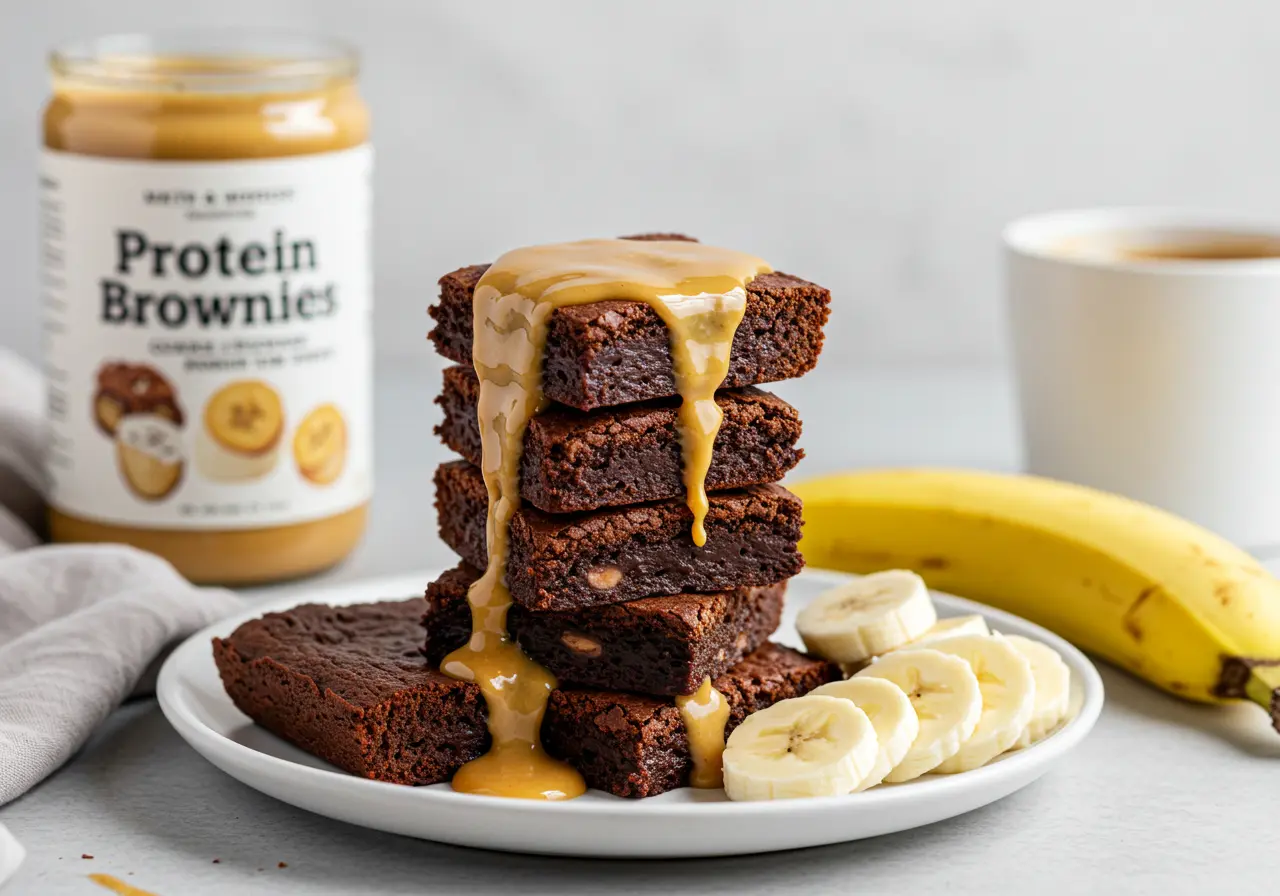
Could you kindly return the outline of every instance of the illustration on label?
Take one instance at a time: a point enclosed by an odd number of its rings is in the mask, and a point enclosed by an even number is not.
[[[257,380],[240,380],[226,384],[211,396],[204,408],[202,429],[197,440],[196,461],[201,474],[208,479],[221,482],[240,482],[258,479],[270,473],[277,464],[280,443],[285,424],[283,404],[277,391],[265,382]]]
[[[97,375],[97,387],[92,404],[94,420],[103,434],[114,441],[118,468],[125,483],[132,494],[144,501],[159,501],[169,496],[182,480],[185,464],[181,435],[184,416],[173,385],[155,368],[145,364],[110,362],[100,366]]]
[[[173,386],[157,369],[148,365],[119,362],[110,362],[102,365],[97,374],[97,387],[93,402],[95,419],[101,431],[109,437],[114,436],[122,418],[131,414],[148,413],[164,417],[179,427],[183,425],[184,416]]]
[[[327,486],[337,480],[345,467],[347,451],[347,435],[345,419],[334,404],[324,404],[310,411],[300,423],[294,435],[293,448],[295,462],[301,475],[314,485]]]
[[[115,441],[119,468],[126,484],[137,497],[149,501],[158,501],[167,497],[176,489],[182,478],[185,464],[181,443],[180,430],[170,419],[153,414],[131,414],[121,420],[116,432]]]

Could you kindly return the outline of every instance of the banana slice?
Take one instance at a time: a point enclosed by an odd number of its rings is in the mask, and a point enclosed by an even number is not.
[[[868,575],[823,593],[799,614],[796,624],[808,650],[837,663],[856,663],[903,645],[925,634],[937,621],[936,612],[924,582],[915,572],[892,570]]]
[[[849,700],[866,714],[877,734],[878,754],[874,768],[855,790],[862,791],[881,783],[889,772],[904,759],[919,733],[919,720],[910,700],[900,687],[885,679],[869,677],[861,677],[822,685],[810,693],[816,695],[828,695]]]
[[[977,614],[940,619],[920,637],[895,649],[909,649],[926,646],[943,639],[960,635],[973,634],[986,636],[992,634],[984,618]],[[841,663],[841,668],[846,676],[851,676],[867,666],[869,661],[851,663]]]
[[[962,635],[977,635],[986,636],[992,634],[984,618],[980,615],[973,614],[964,616],[939,619],[934,625],[921,636],[904,647],[910,647],[925,646],[946,638]]]
[[[1069,710],[1070,688],[1070,669],[1055,650],[1040,642],[1016,635],[999,636],[1011,645],[1029,661],[1035,685],[1035,699],[1031,718],[1014,744],[1014,748],[1026,747],[1042,739],[1065,718]]]
[[[729,736],[723,756],[724,789],[731,800],[764,800],[847,794],[859,786],[875,766],[878,750],[875,730],[865,713],[848,700],[822,695],[808,695],[781,701],[748,716]]]
[[[1030,663],[1018,650],[1004,639],[986,636],[966,635],[935,642],[931,649],[958,657],[969,664],[980,686],[982,707],[981,716],[973,733],[953,756],[939,765],[934,771],[949,774],[976,769],[1013,746],[1032,717],[1035,701],[1035,683]]]
[[[866,677],[884,679],[899,687],[907,696],[918,716],[918,733],[906,755],[883,780],[890,783],[899,783],[913,779],[932,770],[956,754],[973,733],[982,713],[983,702],[978,680],[969,664],[958,657],[927,648],[896,651],[880,658],[857,674],[853,680]]]

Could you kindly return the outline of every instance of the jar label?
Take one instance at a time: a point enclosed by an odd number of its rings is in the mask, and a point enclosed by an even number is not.
[[[151,528],[222,530],[280,525],[330,517],[368,501],[372,478],[370,217],[372,152],[365,146],[338,152],[278,159],[198,162],[115,160],[44,150],[41,162],[41,285],[51,441],[48,462],[50,503],[67,514],[104,523]]]

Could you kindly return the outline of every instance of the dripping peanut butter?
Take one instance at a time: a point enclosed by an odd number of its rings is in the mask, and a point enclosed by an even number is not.
[[[304,37],[174,33],[163,38],[118,35],[64,47],[52,54],[53,92],[44,112],[41,175],[41,293],[45,311],[51,447],[48,468],[52,534],[56,541],[121,541],[160,554],[196,582],[248,583],[305,574],[335,564],[353,548],[363,532],[371,489],[370,184],[369,115],[356,86],[356,56],[341,44]]]
[[[726,744],[725,727],[729,718],[729,706],[724,697],[714,688],[710,678],[706,678],[694,694],[677,697],[676,701],[687,733],[693,766],[690,783],[693,788],[715,788],[724,785],[721,763]]]
[[[543,408],[542,370],[549,319],[555,308],[613,299],[644,302],[661,317],[670,334],[677,390],[682,400],[679,418],[687,500],[694,517],[691,538],[702,546],[707,505],[704,481],[722,414],[713,397],[727,371],[732,338],[745,309],[745,284],[771,268],[758,258],[701,244],[679,241],[592,240],[520,249],[504,255],[487,270],[474,291],[474,363],[480,384],[478,412],[482,449],[482,470],[488,494],[487,534],[488,564],[483,576],[471,587],[472,635],[468,644],[446,657],[440,668],[448,675],[478,683],[486,699],[492,745],[489,753],[466,765],[454,776],[453,787],[464,792],[537,799],[566,799],[582,794],[586,786],[576,771],[545,754],[538,736],[554,677],[523,654],[507,632],[506,617],[512,601],[505,581],[509,523],[519,504],[520,456],[528,421]],[[727,707],[708,679],[698,693],[680,703],[695,758],[695,786],[717,786]]]

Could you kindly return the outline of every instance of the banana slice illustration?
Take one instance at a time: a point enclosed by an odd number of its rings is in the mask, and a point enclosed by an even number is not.
[[[907,696],[918,716],[919,731],[908,753],[883,780],[892,784],[908,781],[933,770],[957,753],[974,732],[983,711],[983,700],[978,680],[969,664],[959,657],[928,648],[895,651],[881,658],[857,674],[853,680],[865,677],[886,679],[901,689]]]
[[[284,427],[284,412],[280,397],[269,384],[257,380],[240,380],[225,385],[210,398],[204,407],[203,426],[197,440],[196,463],[201,473],[208,479],[224,482],[248,481],[267,475],[276,467],[279,445]]]
[[[784,700],[748,716],[729,736],[723,757],[724,788],[730,800],[765,800],[846,794],[858,787],[874,768],[878,753],[877,734],[866,714],[847,699],[813,694]]]
[[[919,733],[919,718],[910,700],[900,687],[885,679],[868,677],[859,677],[822,685],[809,693],[816,695],[827,695],[849,700],[866,714],[876,733],[878,745],[878,755],[874,766],[856,790],[861,791],[879,784],[905,757]]]
[[[295,462],[301,475],[315,485],[327,485],[335,481],[341,474],[345,466],[347,451],[347,430],[345,420],[336,406],[332,404],[323,404],[310,411],[299,424],[293,437],[293,453]]]
[[[1002,638],[968,635],[935,642],[930,649],[959,657],[969,664],[979,684],[982,704],[981,716],[973,733],[953,756],[940,764],[934,771],[951,774],[978,768],[1014,745],[1031,719],[1035,703],[1035,683],[1030,662],[1012,645]]]
[[[1066,717],[1069,711],[1070,689],[1070,669],[1055,650],[1040,642],[1016,635],[998,636],[1011,645],[1029,661],[1035,684],[1035,699],[1031,718],[1014,744],[1014,748],[1026,747],[1042,739]]]
[[[147,414],[132,414],[119,419],[115,431],[115,441],[118,465],[122,478],[134,495],[145,501],[159,501],[171,494],[181,481],[185,465],[179,427],[166,416]]]
[[[857,663],[899,647],[924,635],[938,620],[924,580],[914,573],[897,569],[871,574],[823,593],[800,613],[796,625],[808,649],[826,659],[840,663]]]

